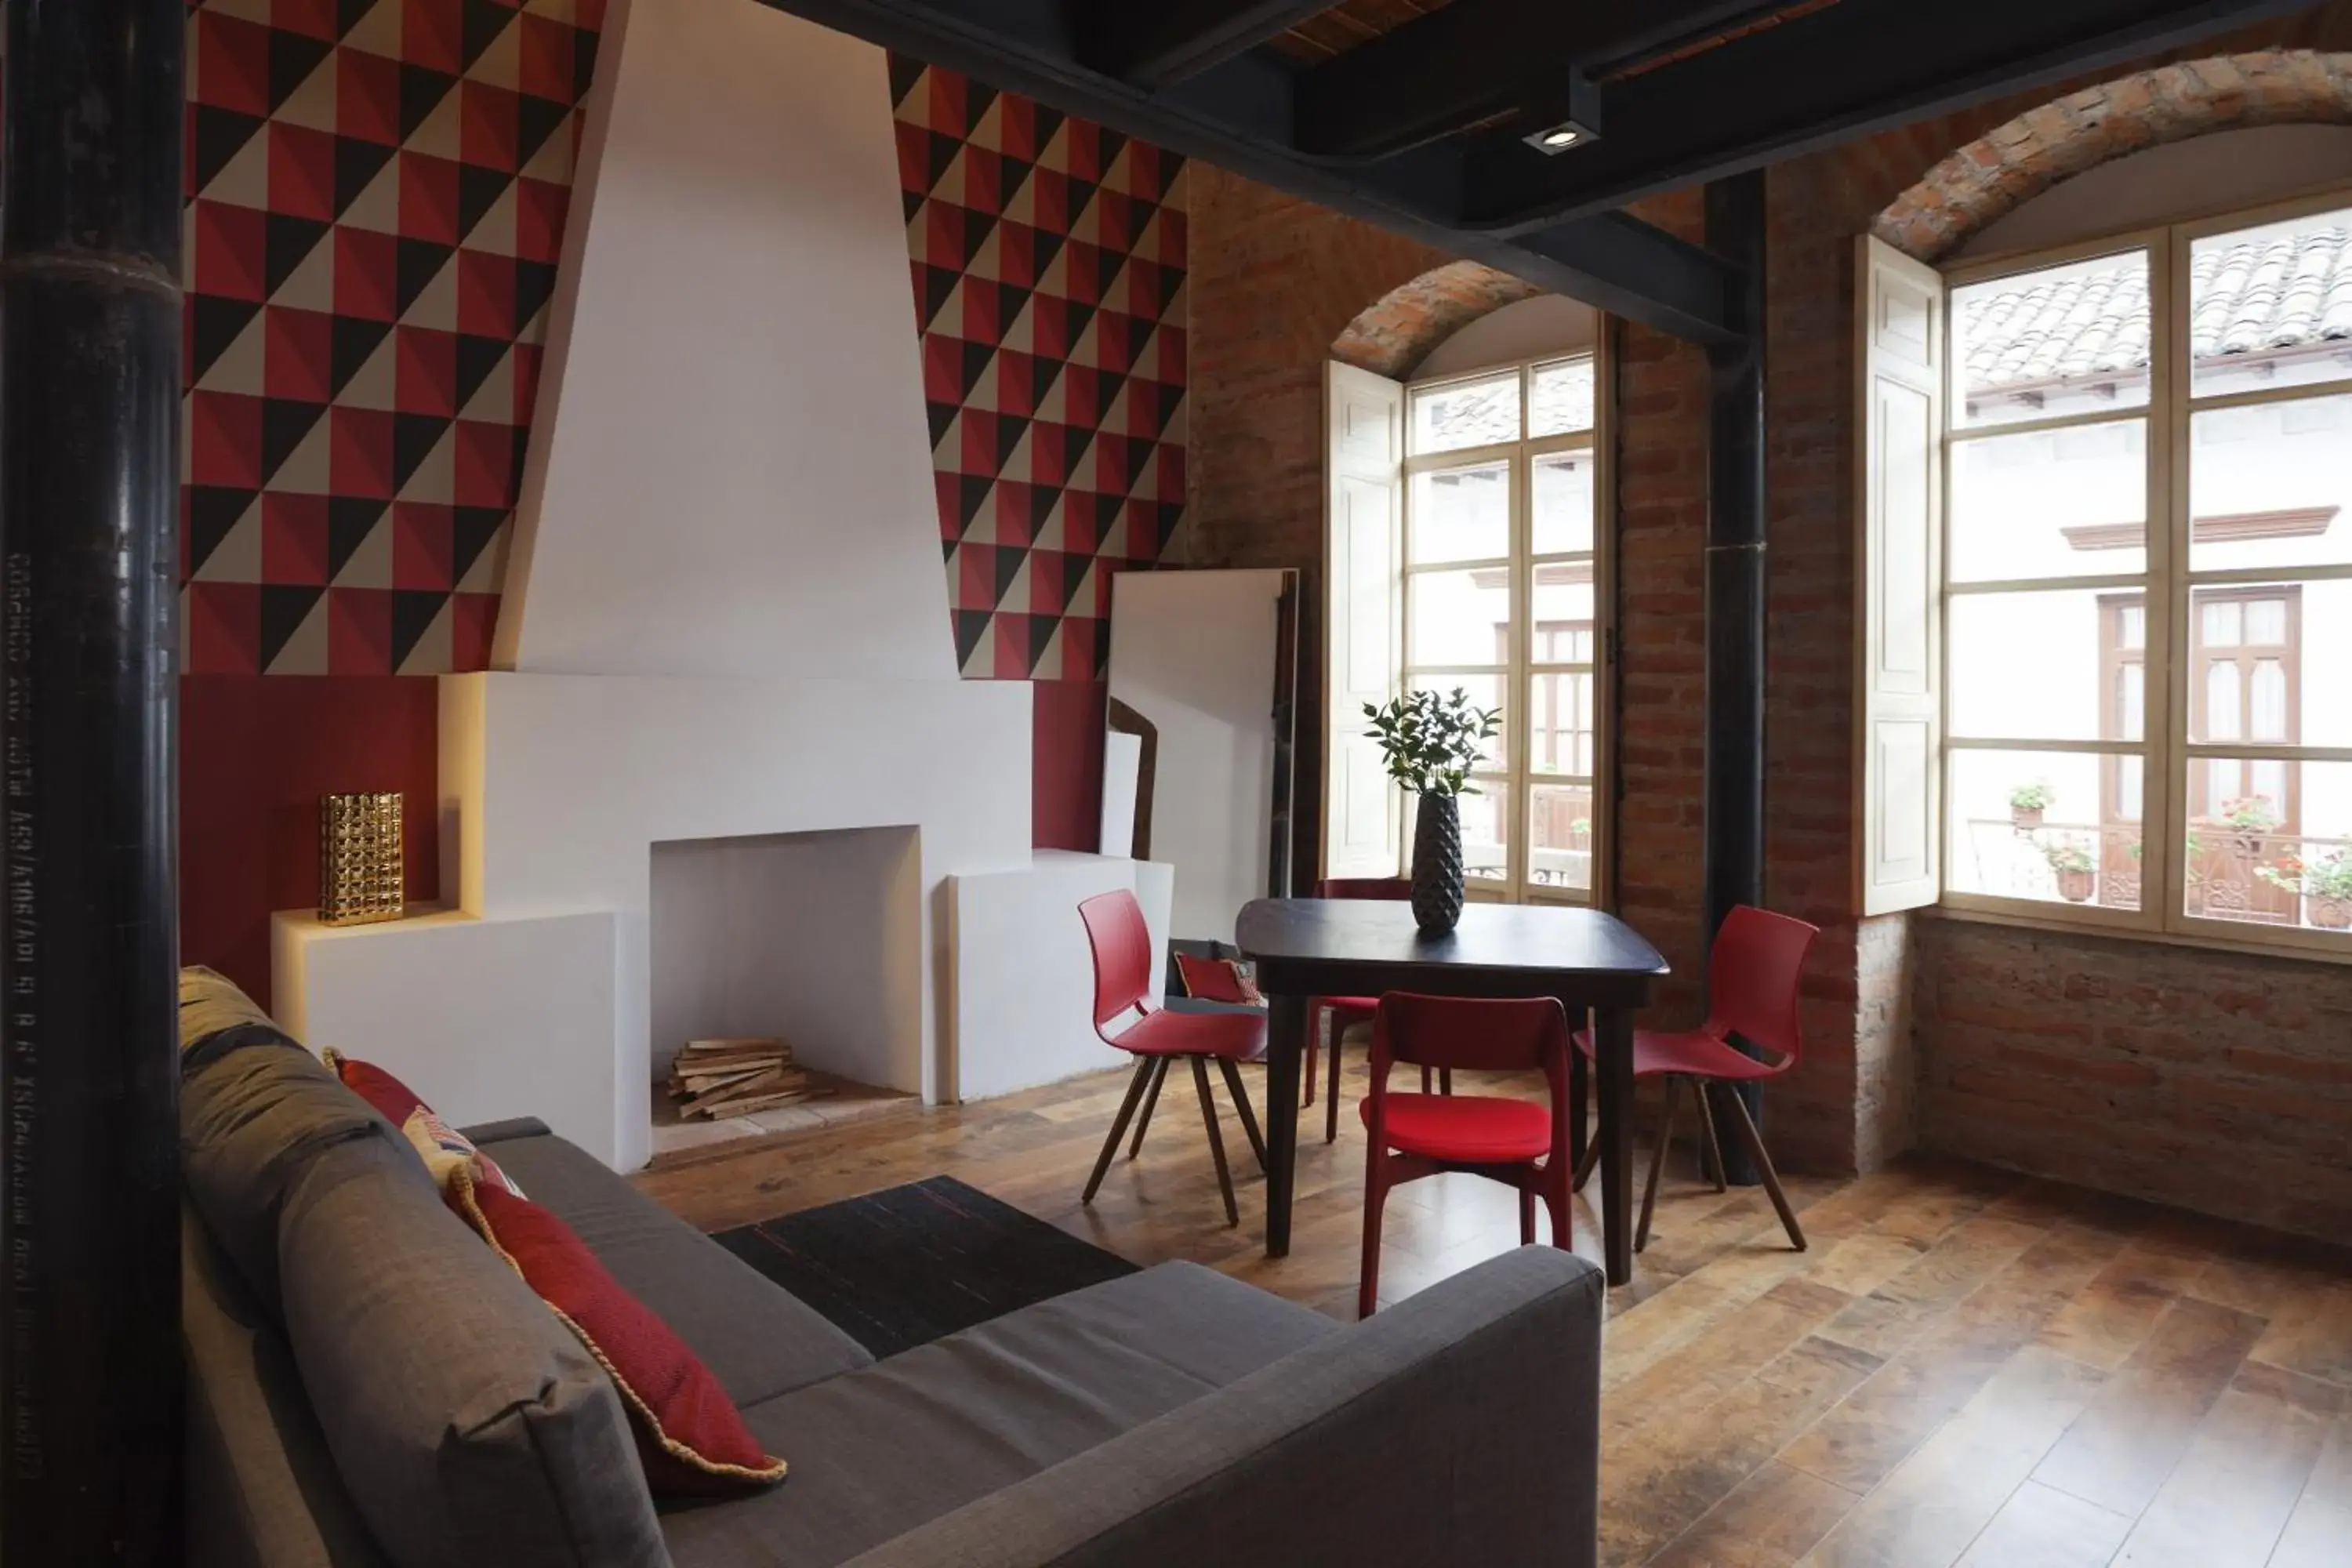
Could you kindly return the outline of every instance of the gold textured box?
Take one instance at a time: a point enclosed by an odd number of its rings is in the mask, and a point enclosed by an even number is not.
[[[398,920],[404,914],[403,796],[397,793],[327,795],[321,800],[321,868],[319,918],[322,925],[341,926]]]

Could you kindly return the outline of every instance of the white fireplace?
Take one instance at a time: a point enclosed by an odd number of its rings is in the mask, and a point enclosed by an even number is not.
[[[298,911],[274,927],[275,1007],[305,1038],[382,1060],[455,1121],[534,1114],[622,1169],[649,1156],[651,1082],[683,1019],[723,1012],[751,949],[730,950],[696,980],[655,930],[677,894],[687,927],[711,940],[767,943],[748,923],[774,920],[799,998],[846,1075],[940,1101],[1113,1063],[1090,1039],[1088,973],[1074,900],[1110,887],[1138,888],[1161,936],[1171,889],[1162,867],[1030,852],[1031,694],[1025,684],[956,678],[883,55],[876,49],[747,0],[621,0],[609,14],[588,119],[490,672],[444,678],[439,718],[444,895],[456,908],[418,920],[330,931]],[[823,930],[828,879],[861,931]]]

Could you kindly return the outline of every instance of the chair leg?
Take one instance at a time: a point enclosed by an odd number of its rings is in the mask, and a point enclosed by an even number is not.
[[[1129,1161],[1137,1158],[1168,1071],[1170,1058],[1162,1057],[1157,1059],[1150,1082],[1135,1125],[1128,1153]]]
[[[1454,1094],[1453,1083],[1450,1066],[1439,1068],[1439,1091],[1442,1096],[1450,1097]]]
[[[1536,1193],[1531,1186],[1523,1185],[1519,1190],[1521,1246],[1534,1245],[1535,1240],[1535,1220]]]
[[[1211,1090],[1205,1058],[1197,1056],[1190,1058],[1193,1076],[1229,1226],[1238,1227],[1238,1208]]]
[[[1596,1167],[1600,1154],[1601,1140],[1596,1137],[1589,1140],[1584,1158],[1575,1170],[1571,1183],[1571,1192],[1580,1192],[1584,1189]]]
[[[1725,1096],[1733,1110],[1732,1125],[1758,1170],[1772,1203],[1796,1251],[1806,1251],[1808,1244],[1744,1100],[1734,1089]]]
[[[1319,1035],[1324,1018],[1329,1016],[1327,1010],[1318,1007],[1311,1009],[1304,1054],[1301,1109],[1312,1110],[1317,1099],[1317,1063]],[[1336,1047],[1336,1018],[1334,1018],[1334,1044]],[[1334,1067],[1336,1071],[1336,1048]]]
[[[1711,1093],[1713,1079],[1694,1079],[1695,1092],[1706,1152],[1702,1159],[1711,1163],[1711,1172],[1702,1172],[1703,1176],[1711,1173],[1716,1192],[1727,1192],[1726,1169],[1712,1107]]]
[[[1368,1152],[1361,1258],[1360,1271],[1359,1320],[1372,1316],[1376,1307],[1382,1216],[1389,1186],[1384,1151],[1375,1147]]]
[[[1645,1248],[1650,1231],[1656,1194],[1684,1083],[1680,1075],[1668,1075],[1665,1084],[1665,1100],[1650,1165],[1633,1244],[1636,1252]]]
[[[1152,1073],[1154,1058],[1140,1057],[1118,1115],[1102,1149],[1082,1196],[1082,1205],[1092,1203]]]
[[[1341,1081],[1342,1047],[1341,1041],[1342,1030],[1337,1015],[1333,1015],[1331,1022],[1326,1129],[1326,1142],[1336,1142]]]
[[[1432,1068],[1425,1065],[1420,1068],[1420,1092],[1425,1096],[1432,1094]]]
[[[1220,1058],[1220,1067],[1239,1119],[1252,1148],[1261,1173],[1266,1170],[1267,1157],[1265,1142],[1246,1091],[1244,1082],[1234,1062],[1229,1058]]]

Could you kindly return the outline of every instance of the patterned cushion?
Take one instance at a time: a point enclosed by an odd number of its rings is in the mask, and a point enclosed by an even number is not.
[[[577,1235],[548,1210],[492,1184],[477,1184],[461,1166],[446,1200],[547,1303],[610,1375],[629,1412],[647,1483],[658,1496],[710,1496],[763,1487],[783,1479],[786,1463],[765,1453],[711,1372],[659,1317],[622,1289]]]
[[[1201,1000],[1263,1006],[1265,1000],[1245,966],[1234,960],[1205,958],[1181,952],[1173,954],[1187,996]]]
[[[406,1085],[383,1068],[343,1056],[330,1047],[322,1052],[324,1060],[344,1084],[399,1128],[445,1193],[449,1189],[455,1173],[462,1167],[520,1197],[522,1189],[469,1139],[448,1125]]]

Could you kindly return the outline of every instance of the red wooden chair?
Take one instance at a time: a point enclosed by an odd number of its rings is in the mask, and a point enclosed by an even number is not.
[[[1700,1028],[1681,1033],[1636,1029],[1633,1038],[1633,1071],[1636,1077],[1665,1077],[1665,1104],[1652,1156],[1634,1243],[1637,1251],[1646,1247],[1659,1180],[1683,1086],[1693,1085],[1700,1125],[1712,1161],[1716,1188],[1723,1191],[1723,1162],[1708,1100],[1712,1086],[1761,1082],[1796,1067],[1801,1052],[1799,980],[1802,963],[1819,929],[1800,920],[1741,905],[1728,913],[1716,938],[1709,963],[1709,1015]],[[1806,1240],[1748,1109],[1736,1089],[1720,1098],[1731,1109],[1730,1123],[1756,1167],[1795,1250],[1806,1250]],[[1589,1176],[1600,1144],[1596,1139],[1575,1179],[1579,1190]],[[1768,1060],[1753,1058],[1732,1042],[1733,1035],[1769,1054]],[[1589,1056],[1592,1050],[1590,1031],[1579,1031],[1576,1045]]]
[[[1317,1041],[1321,1032],[1321,1019],[1329,1016],[1329,1083],[1327,1113],[1326,1142],[1337,1141],[1342,1034],[1346,1029],[1372,1021],[1379,999],[1371,996],[1318,997],[1309,999],[1302,1109],[1312,1109],[1317,1097]],[[1318,883],[1316,897],[1323,899],[1352,899],[1403,901],[1411,899],[1410,879],[1327,879]],[[1423,1092],[1429,1088],[1424,1072]]]
[[[1152,944],[1142,912],[1130,891],[1119,889],[1086,900],[1077,907],[1089,938],[1095,973],[1094,1022],[1101,1039],[1138,1058],[1134,1076],[1083,1194],[1082,1203],[1091,1204],[1122,1136],[1142,1103],[1129,1157],[1139,1149],[1171,1060],[1190,1060],[1229,1224],[1238,1226],[1238,1210],[1207,1073],[1207,1063],[1217,1062],[1261,1170],[1265,1166],[1265,1148],[1236,1065],[1263,1058],[1267,1026],[1263,1013],[1186,1014],[1153,1006],[1147,999],[1154,963]],[[1140,1016],[1114,1035],[1106,1026],[1129,1014]]]
[[[1555,999],[1486,1000],[1390,993],[1377,1003],[1370,1059],[1370,1094],[1360,1105],[1369,1135],[1359,1316],[1370,1317],[1375,1308],[1382,1215],[1387,1194],[1395,1185],[1451,1170],[1495,1179],[1519,1191],[1522,1244],[1535,1241],[1535,1203],[1540,1197],[1550,1214],[1552,1244],[1567,1250],[1570,1245],[1569,1129],[1570,1032],[1562,1006]],[[1386,1080],[1394,1061],[1426,1067],[1543,1071],[1549,1085],[1549,1104],[1501,1097],[1391,1093]]]

